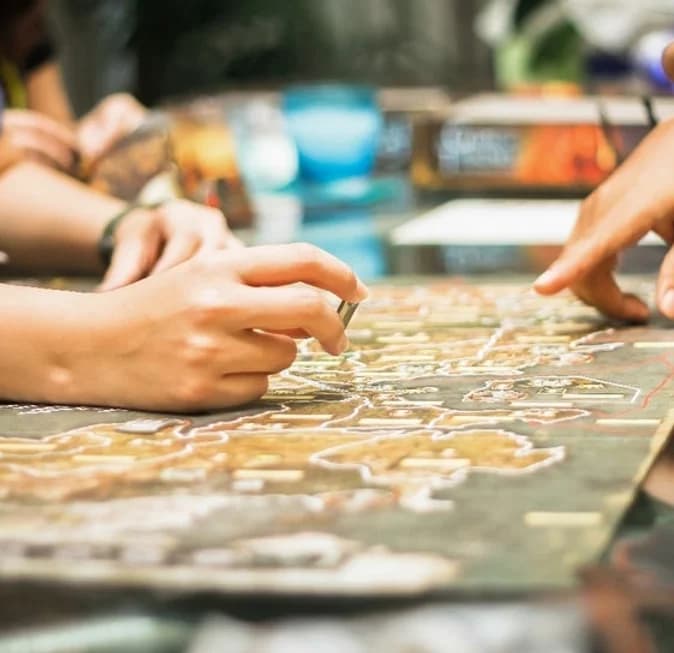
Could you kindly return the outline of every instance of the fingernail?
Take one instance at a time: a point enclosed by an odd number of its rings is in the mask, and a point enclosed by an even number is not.
[[[629,318],[637,323],[641,323],[647,321],[650,316],[650,312],[647,306],[646,306],[640,301],[635,298],[630,303],[630,314]],[[672,299],[674,302],[674,295]]]
[[[555,280],[555,276],[554,271],[550,268],[543,273],[538,277],[534,283],[535,288],[540,286],[544,287],[550,284]]]
[[[367,286],[358,278],[355,300],[359,302],[365,301],[369,297],[369,292]]]
[[[667,317],[674,318],[674,289],[668,289],[663,298],[661,308],[662,311]]]
[[[342,334],[338,343],[337,348],[337,353],[338,355],[344,353],[349,346],[349,341],[346,335]]]

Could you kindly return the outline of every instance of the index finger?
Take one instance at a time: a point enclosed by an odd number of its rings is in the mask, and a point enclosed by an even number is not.
[[[632,193],[621,202],[613,206],[602,215],[591,220],[588,228],[575,230],[560,256],[534,283],[535,291],[545,295],[554,294],[577,283],[593,270],[625,248],[637,243],[649,230],[650,219],[644,210],[643,197]],[[579,221],[586,217],[581,214]]]
[[[248,329],[259,329],[270,332],[279,333],[309,335],[315,337],[321,344],[325,351],[337,356],[343,352],[347,344],[344,327],[334,308],[330,306],[326,296],[319,291],[295,286],[291,287],[249,289],[246,300],[241,307],[241,327]]]
[[[241,280],[249,286],[280,286],[302,282],[328,291],[345,300],[352,302],[362,302],[367,296],[367,289],[350,267],[335,257],[312,245],[302,243],[293,245],[265,246],[245,249],[236,252],[242,262],[237,269]]]

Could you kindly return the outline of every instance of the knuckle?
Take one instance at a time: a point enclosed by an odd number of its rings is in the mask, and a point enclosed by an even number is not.
[[[322,259],[322,253],[319,248],[309,243],[304,242],[293,245],[295,258],[298,262],[302,266],[304,270],[311,271],[321,267]]]
[[[278,358],[272,370],[275,374],[291,366],[295,360],[297,355],[297,344],[291,339],[289,338],[279,343],[278,348]]]
[[[217,321],[219,313],[223,309],[219,303],[215,302],[209,305],[209,304],[203,301],[200,305],[193,307],[190,311],[190,323],[197,328],[207,328]]]
[[[198,327],[204,327],[210,325],[217,318],[217,314],[222,310],[225,304],[225,300],[216,289],[206,289],[190,297],[188,310],[191,323]]]
[[[195,367],[202,367],[212,361],[219,351],[218,343],[210,336],[196,333],[187,337],[181,348],[180,353],[181,358],[188,366]]]
[[[326,300],[320,291],[310,288],[305,288],[297,290],[297,299],[296,303],[299,310],[300,315],[311,319],[320,318],[326,314],[328,309]]]
[[[233,406],[248,403],[256,400],[260,398],[267,392],[269,385],[269,378],[265,375],[252,375],[244,378],[231,379],[226,392],[225,401],[227,405]]]
[[[175,384],[173,392],[174,396],[174,400],[178,408],[187,409],[197,409],[204,405],[209,399],[212,393],[212,383],[209,383],[204,377],[198,376],[189,376]]]
[[[204,247],[208,246],[207,247],[213,250],[220,250],[225,249],[228,243],[228,239],[223,233],[222,235],[209,237],[204,243]]]
[[[220,288],[212,284],[197,291],[193,291],[187,299],[188,305],[187,313],[190,324],[198,330],[217,328],[221,334],[232,324],[231,320],[244,314],[247,301],[245,289],[235,286],[223,284]]]

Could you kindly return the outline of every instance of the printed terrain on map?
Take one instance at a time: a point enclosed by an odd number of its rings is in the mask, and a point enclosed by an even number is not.
[[[569,587],[581,567],[597,559],[631,500],[637,485],[671,429],[669,413],[674,365],[674,340],[667,331],[653,328],[608,329],[593,311],[567,296],[544,300],[517,285],[476,286],[449,282],[423,286],[379,287],[352,321],[350,351],[338,359],[324,355],[312,341],[304,342],[296,365],[274,379],[264,400],[241,411],[189,418],[77,407],[5,405],[0,410],[0,577],[104,585],[256,593],[347,595],[464,591],[507,591]]]

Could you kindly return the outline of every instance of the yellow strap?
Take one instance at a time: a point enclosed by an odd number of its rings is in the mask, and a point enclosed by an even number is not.
[[[19,108],[23,109],[28,108],[27,94],[25,85],[19,71],[16,66],[4,58],[0,57],[0,80],[6,92],[6,103],[9,108]]]

